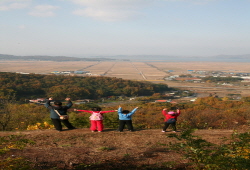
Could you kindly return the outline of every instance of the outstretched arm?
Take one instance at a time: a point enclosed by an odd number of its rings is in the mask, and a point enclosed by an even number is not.
[[[82,110],[74,109],[74,111],[85,112],[89,113],[93,113],[93,111],[87,110]]]
[[[104,113],[112,112],[115,112],[119,110],[109,110],[107,111],[101,111],[102,115]]]

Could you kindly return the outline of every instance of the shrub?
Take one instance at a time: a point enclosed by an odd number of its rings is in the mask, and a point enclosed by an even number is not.
[[[250,132],[239,134],[237,132],[233,133],[231,139],[224,139],[224,143],[220,145],[217,145],[206,141],[197,136],[193,136],[191,133],[195,131],[192,128],[181,133],[180,135],[176,134],[171,134],[167,137],[174,137],[181,142],[176,143],[172,143],[169,145],[170,149],[176,150],[180,153],[184,155],[184,157],[190,160],[191,164],[194,169],[211,169],[215,170],[228,169],[248,169],[250,166]]]

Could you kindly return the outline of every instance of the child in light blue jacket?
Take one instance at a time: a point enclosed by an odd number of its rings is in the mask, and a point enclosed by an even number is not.
[[[130,112],[129,110],[122,110],[122,108],[120,105],[118,109],[119,123],[119,127],[118,131],[123,132],[123,130],[126,124],[127,126],[129,131],[132,131],[130,132],[134,131],[132,123],[132,116],[136,111],[139,108],[137,107]]]

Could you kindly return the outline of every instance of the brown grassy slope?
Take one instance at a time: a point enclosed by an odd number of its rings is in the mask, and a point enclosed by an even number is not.
[[[175,161],[178,165],[180,169],[186,169],[185,164],[188,160],[183,160],[179,154],[166,148],[169,142],[176,142],[176,140],[172,138],[168,138],[166,135],[172,132],[162,133],[160,129],[140,130],[133,132],[126,131],[122,132],[118,132],[114,130],[108,129],[101,133],[96,132],[92,132],[88,129],[76,129],[74,130],[66,130],[62,132],[58,132],[54,130],[40,130],[16,132],[0,132],[0,136],[19,135],[24,135],[24,137],[35,142],[35,145],[28,145],[25,149],[21,151],[13,149],[9,153],[2,155],[2,159],[8,157],[8,156],[17,157],[21,156],[26,158],[33,163],[35,168],[42,167],[47,168],[56,167],[64,169],[71,169],[74,167],[78,166],[82,163],[87,164],[91,164],[93,168],[98,165],[107,166],[107,169],[112,169],[114,165],[121,169],[120,166],[127,166],[130,164],[135,166],[148,165],[148,166],[155,165],[161,166],[164,162]],[[210,142],[218,144],[222,142],[222,137],[229,137],[233,132],[233,130],[198,130],[193,134],[200,136]]]

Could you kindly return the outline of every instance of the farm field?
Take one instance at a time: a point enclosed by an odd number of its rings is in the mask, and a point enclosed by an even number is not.
[[[65,62],[43,61],[12,61],[2,60],[0,63],[0,72],[21,72],[26,73],[45,74],[49,74],[54,71],[74,71],[78,70],[83,71],[89,71],[93,76],[97,76],[101,75],[109,77],[115,77],[125,79],[135,80],[142,81],[150,81],[154,83],[166,83],[170,87],[174,87],[183,88],[189,90],[193,90],[197,92],[202,96],[215,92],[221,96],[231,93],[232,94],[240,94],[243,96],[250,96],[250,91],[248,87],[235,87],[231,86],[229,87],[225,86],[221,87],[218,87],[212,84],[196,83],[181,82],[171,81],[164,81],[163,78],[167,76],[174,75],[189,74],[188,70],[203,71],[218,71],[240,73],[250,73],[249,63],[237,62],[239,63],[233,62],[144,62],[122,61],[73,61]],[[170,73],[169,70],[173,70]],[[84,76],[83,74],[78,76]]]
[[[0,72],[20,72],[29,73],[44,74],[48,74],[53,71],[72,71],[81,70],[90,71],[92,74],[97,75],[101,74],[106,76],[137,80],[161,80],[165,76],[174,75],[187,74],[188,70],[213,71],[218,71],[240,73],[250,73],[249,63],[215,62],[143,62],[121,61],[83,61],[55,62],[53,61],[10,61],[2,60],[0,63]],[[170,74],[169,70],[174,70]]]

